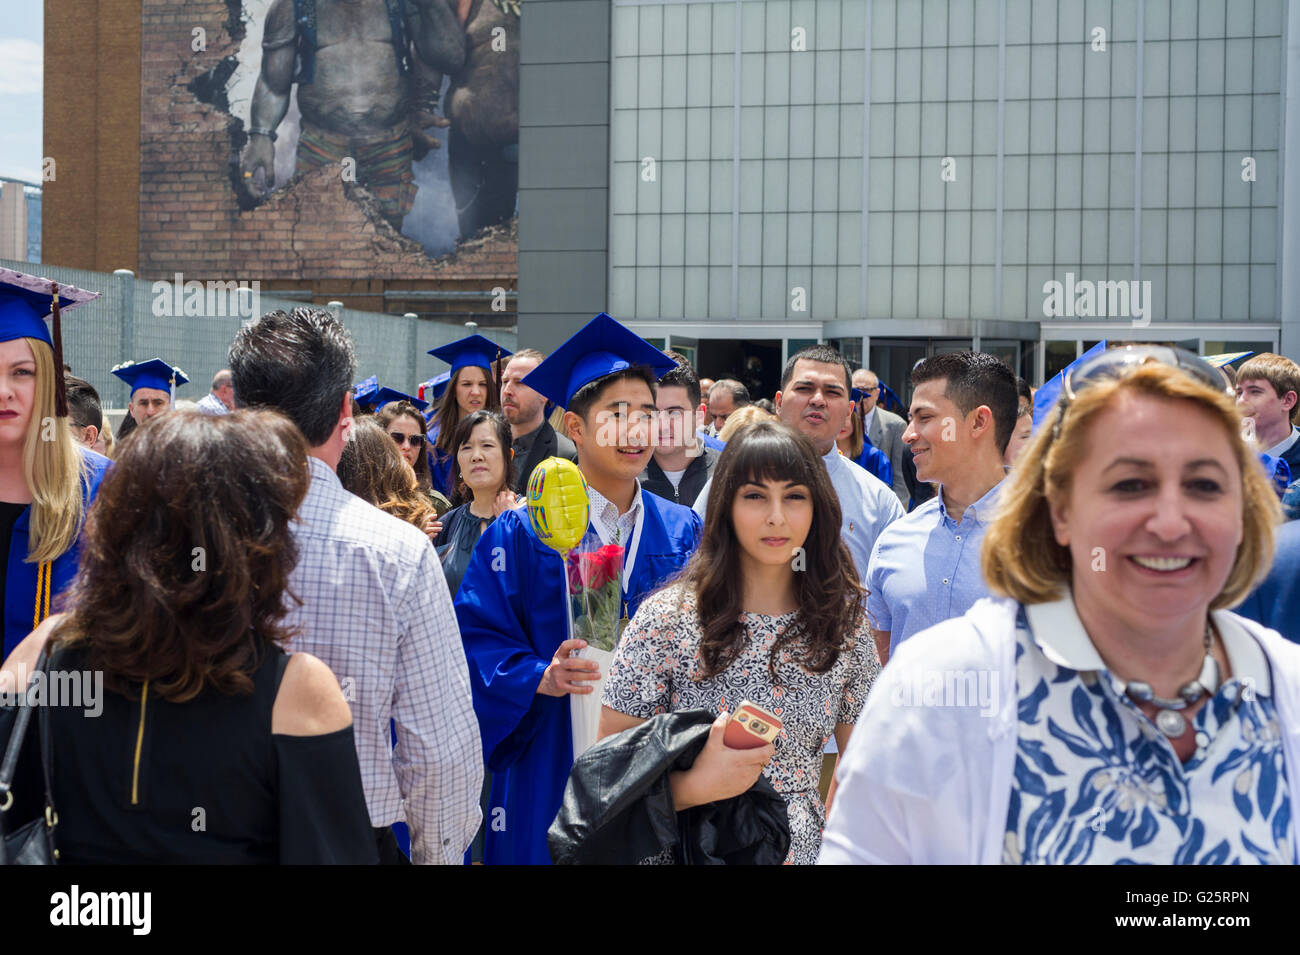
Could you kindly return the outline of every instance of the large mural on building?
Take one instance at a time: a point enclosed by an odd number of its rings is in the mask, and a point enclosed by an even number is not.
[[[173,58],[144,56],[142,84],[142,265],[186,252],[177,231],[211,240],[236,239],[231,266],[326,274],[331,237],[344,252],[348,270],[366,262],[365,238],[386,266],[379,272],[418,278],[420,259],[433,263],[471,242],[513,242],[517,187],[520,0],[143,0],[146,38],[154,18],[191,45],[178,72]],[[191,145],[210,142],[214,118],[225,135],[220,171]],[[208,208],[215,197],[194,174],[205,169],[214,174],[221,193],[216,209]],[[192,205],[196,216],[177,215],[176,192]],[[261,242],[298,245],[290,256]],[[205,24],[204,11],[225,15]]]

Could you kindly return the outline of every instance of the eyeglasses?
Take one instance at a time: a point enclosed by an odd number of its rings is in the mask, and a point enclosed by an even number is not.
[[[419,434],[408,435],[398,432],[390,432],[389,435],[399,447],[408,444],[413,447],[419,447],[424,440],[424,436]]]
[[[1224,372],[1193,353],[1184,349],[1166,346],[1124,346],[1107,350],[1079,366],[1068,371],[1063,380],[1058,405],[1062,410],[1053,429],[1053,436],[1058,437],[1065,410],[1081,391],[1101,380],[1122,378],[1145,364],[1153,362],[1174,367],[1215,391],[1232,396],[1234,392]]]

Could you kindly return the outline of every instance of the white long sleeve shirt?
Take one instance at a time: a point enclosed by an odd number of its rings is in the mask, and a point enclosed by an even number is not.
[[[984,598],[963,616],[934,626],[903,643],[875,683],[837,770],[838,788],[825,833],[819,864],[999,864],[1002,859],[1018,734],[1017,691],[1015,677],[1016,619],[1020,604],[1005,598]],[[1300,804],[1300,645],[1291,644],[1274,631],[1223,609],[1211,615],[1220,633],[1232,627],[1256,640],[1268,659],[1286,759],[1287,782],[1293,807]],[[934,673],[972,675],[995,691],[989,700],[968,705],[923,705],[916,693]]]

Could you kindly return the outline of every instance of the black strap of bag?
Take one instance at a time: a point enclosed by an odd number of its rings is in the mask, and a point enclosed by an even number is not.
[[[31,821],[10,833],[8,813],[13,807],[12,783],[33,708],[36,683],[47,670],[48,646],[43,648],[26,691],[24,703],[20,705],[0,767],[0,865],[51,865],[57,863],[58,852],[55,846],[55,831],[58,821],[52,794],[52,768],[51,736],[48,711],[52,701],[42,699],[38,708],[39,749],[44,783],[45,809],[43,817]]]

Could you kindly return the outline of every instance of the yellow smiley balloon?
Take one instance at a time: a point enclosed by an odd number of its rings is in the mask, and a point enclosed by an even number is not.
[[[589,523],[589,500],[585,478],[574,463],[566,459],[551,457],[541,462],[531,474],[527,488],[527,509],[531,525],[542,542],[562,555],[576,546],[586,534]]]

